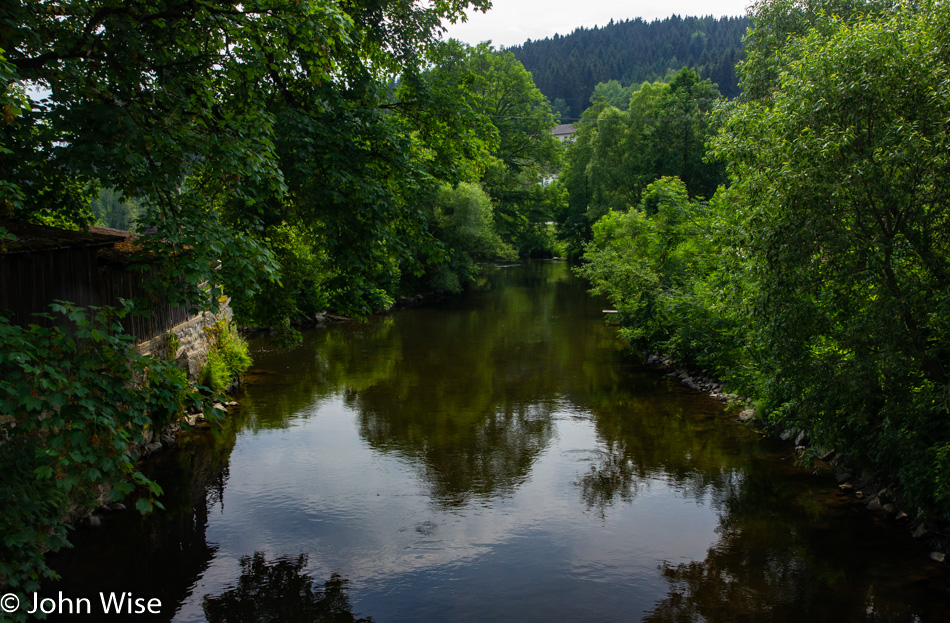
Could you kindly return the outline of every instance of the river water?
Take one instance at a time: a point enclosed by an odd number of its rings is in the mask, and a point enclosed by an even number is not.
[[[466,296],[370,319],[307,331],[299,348],[278,351],[263,340],[252,342],[255,363],[226,427],[215,436],[195,431],[148,466],[165,490],[167,511],[142,520],[130,512],[106,516],[103,528],[75,533],[76,548],[52,559],[64,579],[43,591],[74,596],[121,590],[162,602],[161,614],[145,619],[168,621],[555,621],[950,621],[950,576],[904,528],[875,517],[839,491],[830,473],[795,466],[793,450],[724,414],[723,404],[636,363],[604,321],[603,302],[589,296],[564,263],[534,262],[494,269]]]

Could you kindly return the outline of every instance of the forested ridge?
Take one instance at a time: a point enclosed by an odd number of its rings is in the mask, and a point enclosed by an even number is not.
[[[731,99],[739,93],[735,65],[742,57],[742,37],[750,23],[747,17],[673,17],[649,22],[640,18],[611,22],[604,26],[576,29],[572,33],[533,41],[509,48],[531,73],[538,88],[553,102],[559,99],[566,103],[565,118],[577,118],[588,106],[596,84],[616,80],[627,86],[663,78],[672,71],[687,67],[695,69],[701,77],[717,84],[721,94]]]

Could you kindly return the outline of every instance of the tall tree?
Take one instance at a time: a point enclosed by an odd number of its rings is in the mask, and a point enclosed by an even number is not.
[[[821,442],[844,449],[881,472],[898,476],[917,504],[950,513],[950,425],[948,396],[950,280],[950,197],[947,192],[950,103],[947,76],[950,18],[941,3],[923,2],[880,14],[875,3],[843,2],[840,15],[824,12],[825,3],[760,3],[751,40],[758,42],[741,71],[752,100],[733,109],[715,147],[728,162],[732,183],[730,199],[741,220],[737,231],[747,266],[742,277],[750,286],[749,319],[762,379],[760,391],[773,418],[802,427]]]
[[[722,163],[704,161],[706,140],[714,131],[710,113],[721,97],[709,80],[701,80],[693,70],[682,69],[671,77],[670,83],[645,83],[631,93],[626,111],[610,106],[605,98],[597,99],[581,120],[576,142],[570,148],[562,180],[568,191],[568,207],[559,217],[573,223],[569,228],[561,227],[561,235],[573,241],[581,232],[589,239],[589,226],[611,209],[626,210],[637,206],[647,185],[663,176],[680,177],[692,197],[710,197],[724,178]],[[585,219],[588,227],[577,227]]]
[[[167,258],[182,299],[214,305],[222,273],[232,294],[252,294],[280,270],[267,232],[285,216],[304,218],[305,239],[334,242],[335,231],[351,234],[347,250],[329,249],[329,261],[347,263],[362,250],[368,260],[343,266],[338,274],[358,277],[328,287],[343,307],[360,311],[387,297],[374,295],[374,281],[393,272],[393,265],[411,261],[416,245],[399,242],[416,231],[410,200],[395,198],[414,183],[412,174],[404,186],[385,159],[406,151],[408,136],[399,122],[389,85],[397,76],[419,73],[443,19],[460,20],[466,7],[486,8],[486,0],[440,2],[430,6],[407,0],[340,4],[329,1],[261,0],[249,3],[214,0],[197,4],[188,0],[67,2],[52,4],[21,0],[0,8],[0,47],[5,51],[4,98],[21,84],[39,85],[47,95],[42,101],[9,113],[3,128],[0,175],[8,217],[83,225],[89,221],[88,200],[100,183],[143,200],[142,227],[154,226],[157,233],[144,239],[145,246]],[[325,210],[321,220],[299,211],[303,178],[309,177],[316,188],[326,188],[324,208],[356,199],[372,209]],[[347,150],[356,163],[364,162],[373,190],[362,189],[349,161],[332,155]],[[359,222],[336,226],[336,217],[354,214]],[[390,258],[371,258],[381,239]],[[209,292],[196,287],[206,281],[216,285]],[[220,259],[227,270],[216,271]]]
[[[496,226],[503,239],[524,254],[537,248],[546,228],[544,223],[552,218],[550,200],[541,184],[543,176],[556,170],[561,154],[560,145],[551,132],[555,120],[548,101],[535,86],[531,75],[510,52],[499,52],[486,43],[471,48],[453,41],[447,44],[442,63],[431,71],[429,78],[434,84],[450,85],[469,108],[490,122],[489,135],[476,167],[479,181],[494,202]]]

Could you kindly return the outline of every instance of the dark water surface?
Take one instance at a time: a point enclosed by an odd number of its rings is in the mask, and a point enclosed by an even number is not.
[[[75,596],[122,590],[163,602],[162,615],[127,620],[220,621],[498,621],[950,621],[950,577],[905,530],[874,517],[838,492],[832,477],[794,466],[792,450],[723,415],[723,405],[635,362],[602,319],[603,302],[589,297],[565,264],[537,262],[494,270],[477,291],[448,303],[402,311],[368,321],[308,331],[300,348],[280,352],[263,341],[253,343],[255,362],[235,415],[215,440],[206,433],[192,433],[150,467],[166,490],[167,512],[143,520],[126,513],[106,517],[105,528],[77,533],[77,548],[54,559],[65,578],[43,594]]]

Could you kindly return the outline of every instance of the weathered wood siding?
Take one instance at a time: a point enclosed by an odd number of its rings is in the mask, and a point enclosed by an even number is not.
[[[126,266],[101,263],[97,257],[97,249],[93,247],[79,247],[0,255],[0,312],[10,318],[13,323],[25,326],[32,323],[49,326],[50,321],[34,316],[37,311],[49,312],[49,304],[59,300],[68,301],[82,307],[97,306],[117,306],[120,299],[151,299],[151,308],[149,314],[126,317],[123,322],[124,329],[142,341],[148,340],[189,319],[190,315],[186,307],[174,307],[150,297],[141,285],[152,277],[158,269],[154,266],[146,270],[133,270]]]

